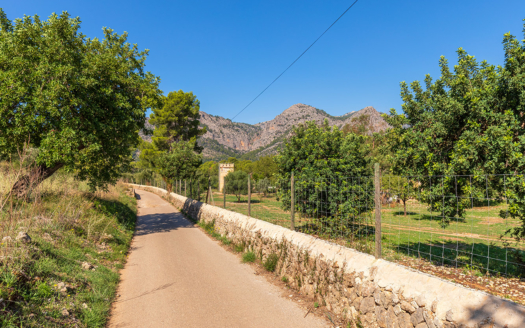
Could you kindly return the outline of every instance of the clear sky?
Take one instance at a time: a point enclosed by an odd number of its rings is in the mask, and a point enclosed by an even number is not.
[[[90,37],[102,37],[101,27],[107,26],[120,33],[128,31],[130,43],[137,43],[140,49],[151,49],[146,68],[162,78],[161,88],[166,93],[175,90],[193,91],[201,102],[201,111],[230,118],[244,107],[302,52],[351,4],[354,0],[321,0],[212,1],[196,0],[188,1],[132,0],[122,1],[4,0],[0,4],[10,19],[36,14],[46,18],[53,12],[67,11],[82,20],[82,32]],[[304,103],[324,110],[333,115],[341,115],[371,105],[383,113],[394,107],[400,112],[399,82],[404,81],[423,80],[426,73],[439,77],[438,59],[444,54],[452,64],[456,61],[455,49],[462,47],[479,60],[485,59],[496,65],[503,63],[502,38],[507,31],[523,39],[524,0],[409,0],[403,1],[359,0],[355,6],[312,48],[264,94],[234,121],[253,123],[269,120],[295,103]]]

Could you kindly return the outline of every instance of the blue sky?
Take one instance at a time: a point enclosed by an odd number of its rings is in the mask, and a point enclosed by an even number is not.
[[[119,33],[128,31],[130,43],[137,43],[140,49],[151,49],[146,68],[162,78],[161,88],[166,93],[175,90],[193,91],[201,102],[201,110],[211,114],[231,118],[244,107],[282,71],[348,7],[354,0],[307,1],[303,0],[231,1],[157,1],[102,1],[98,0],[76,1],[8,0],[0,4],[10,19],[35,14],[46,18],[53,12],[67,11],[82,20],[82,32],[90,37],[102,37],[102,26],[110,27]],[[382,112],[388,112],[391,107],[400,111],[399,82],[404,81],[423,80],[425,73],[437,78],[439,73],[438,62],[440,56],[445,55],[452,64],[456,61],[455,49],[462,47],[479,60],[485,59],[496,65],[503,63],[502,36],[509,31],[523,40],[523,19],[525,15],[525,0],[469,0],[415,1],[359,0],[357,4],[308,52],[264,94],[238,117],[234,121],[253,123],[269,120],[295,103],[304,103],[324,110],[333,115],[341,115],[370,105]]]

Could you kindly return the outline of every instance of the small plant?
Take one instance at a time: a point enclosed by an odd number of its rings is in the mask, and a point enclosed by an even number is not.
[[[288,283],[288,278],[285,276],[284,275],[281,279],[282,282],[287,283]]]
[[[314,303],[314,308],[318,308],[319,307],[319,303],[317,302]]]
[[[251,262],[255,262],[256,258],[256,256],[254,252],[250,251],[245,253],[244,253],[242,258],[242,262],[244,263]]]
[[[229,245],[231,244],[231,240],[229,240],[226,236],[222,236],[218,238],[224,245]]]
[[[264,262],[263,265],[266,270],[270,272],[274,272],[276,268],[279,258],[277,254],[273,253],[271,254],[270,254]]]
[[[245,249],[244,243],[238,243],[240,244],[235,244],[234,247],[235,252],[236,252],[240,253],[244,251],[244,247]]]

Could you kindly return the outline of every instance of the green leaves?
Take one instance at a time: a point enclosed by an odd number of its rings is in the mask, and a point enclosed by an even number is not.
[[[76,172],[80,179],[88,179],[91,188],[102,187],[117,180],[121,167],[130,162],[129,149],[138,145],[138,131],[144,127],[146,109],[159,103],[161,93],[158,86],[161,79],[144,70],[147,51],[139,51],[137,45],[127,44],[127,34],[119,35],[104,27],[104,40],[90,39],[80,33],[80,18],[71,18],[66,11],[60,15],[52,14],[46,22],[35,16],[26,16],[11,23],[0,9],[0,111],[0,157],[14,153],[29,141],[31,146],[38,149],[37,164],[45,169],[60,166]]]
[[[451,71],[447,60],[442,56],[439,61],[441,76],[433,82],[429,75],[425,76],[425,89],[416,81],[409,86],[404,82],[400,83],[404,115],[399,115],[393,110],[387,120],[394,128],[389,132],[391,146],[394,152],[393,173],[401,175],[421,177],[421,189],[431,210],[441,212],[446,226],[452,217],[462,218],[469,203],[460,201],[451,203],[431,201],[443,195],[451,195],[462,199],[471,197],[488,186],[494,198],[504,197],[504,190],[510,188],[515,191],[514,200],[521,210],[513,212],[512,216],[523,220],[523,226],[513,229],[515,237],[525,237],[525,195],[521,186],[512,179],[495,179],[491,180],[487,177],[481,181],[450,177],[458,175],[478,177],[488,175],[504,174],[511,175],[525,171],[525,92],[525,45],[509,34],[505,34],[503,42],[505,53],[505,67],[496,67],[484,61],[480,63],[463,49],[458,48],[458,62]],[[432,182],[430,176],[444,176],[433,180],[443,180]]]

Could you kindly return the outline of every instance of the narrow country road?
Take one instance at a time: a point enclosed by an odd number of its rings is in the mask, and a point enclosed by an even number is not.
[[[237,256],[225,250],[188,221],[170,204],[157,195],[137,189],[139,212],[136,232],[127,264],[122,271],[121,281],[118,291],[119,296],[113,306],[109,327],[268,327],[328,327],[325,321],[310,314],[304,319],[306,311],[293,302],[280,296],[284,291],[270,283],[263,277],[255,275],[250,265],[242,264]]]

